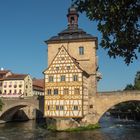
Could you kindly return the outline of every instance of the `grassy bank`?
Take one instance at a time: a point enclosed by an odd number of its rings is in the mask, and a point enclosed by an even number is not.
[[[71,128],[64,130],[57,130],[55,126],[48,126],[47,129],[51,131],[62,132],[76,132],[81,131],[94,130],[100,128],[100,125],[98,124],[93,124],[95,125],[91,124],[87,126],[83,126],[75,128]]]
[[[83,126],[75,128],[70,128],[63,131],[70,132],[82,131],[93,130],[94,130],[101,127],[100,126],[99,124],[93,124],[95,125],[91,124],[87,126]]]

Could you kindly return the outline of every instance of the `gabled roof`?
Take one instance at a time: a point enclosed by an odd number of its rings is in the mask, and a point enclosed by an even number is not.
[[[24,80],[26,76],[29,76],[26,74],[14,74],[10,75],[4,78],[4,80]]]
[[[59,48],[58,52],[49,66],[44,72],[44,73],[49,70],[49,69],[52,65],[55,60],[61,51],[62,50],[64,50],[71,60],[72,62],[77,68],[78,69],[82,72],[86,73],[88,75],[79,65],[79,64],[76,60],[76,59],[71,56],[63,45],[62,45],[60,49]],[[61,64],[63,64],[62,62]]]

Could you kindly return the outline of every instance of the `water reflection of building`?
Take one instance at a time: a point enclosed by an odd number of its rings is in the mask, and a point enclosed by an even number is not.
[[[87,33],[78,27],[78,15],[77,10],[73,7],[71,7],[68,12],[68,28],[57,35],[53,37],[46,41],[48,48],[48,61],[49,67],[44,71],[45,79],[45,116],[52,117],[73,117],[71,118],[81,117],[84,115],[86,115],[92,106],[90,106],[90,97],[96,94],[97,72],[97,59],[96,61],[97,38]]]

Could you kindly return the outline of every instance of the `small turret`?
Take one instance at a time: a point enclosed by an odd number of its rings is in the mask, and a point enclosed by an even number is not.
[[[79,15],[77,9],[73,6],[71,6],[68,10],[67,19],[68,17],[68,28],[73,29],[78,28],[78,19]]]

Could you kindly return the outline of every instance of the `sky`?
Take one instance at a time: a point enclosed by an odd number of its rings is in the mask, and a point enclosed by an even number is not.
[[[44,41],[55,35],[56,35],[67,27],[67,11],[71,4],[71,0],[0,0],[0,67],[5,68],[3,69],[8,69],[15,73],[19,73],[30,74],[32,78],[42,78],[44,77],[42,73],[47,67],[47,46]],[[110,59],[105,50],[101,48],[99,44],[101,39],[101,33],[97,29],[97,23],[89,20],[84,14],[79,14],[79,27],[84,29],[88,33],[94,36],[98,37],[98,48],[97,52],[98,58],[99,70],[102,74],[102,78],[98,84],[98,91],[110,91],[123,90],[127,84],[133,83],[136,72],[140,70],[140,54],[138,54],[138,59],[128,66],[124,63],[123,59],[119,58],[115,59]]]

